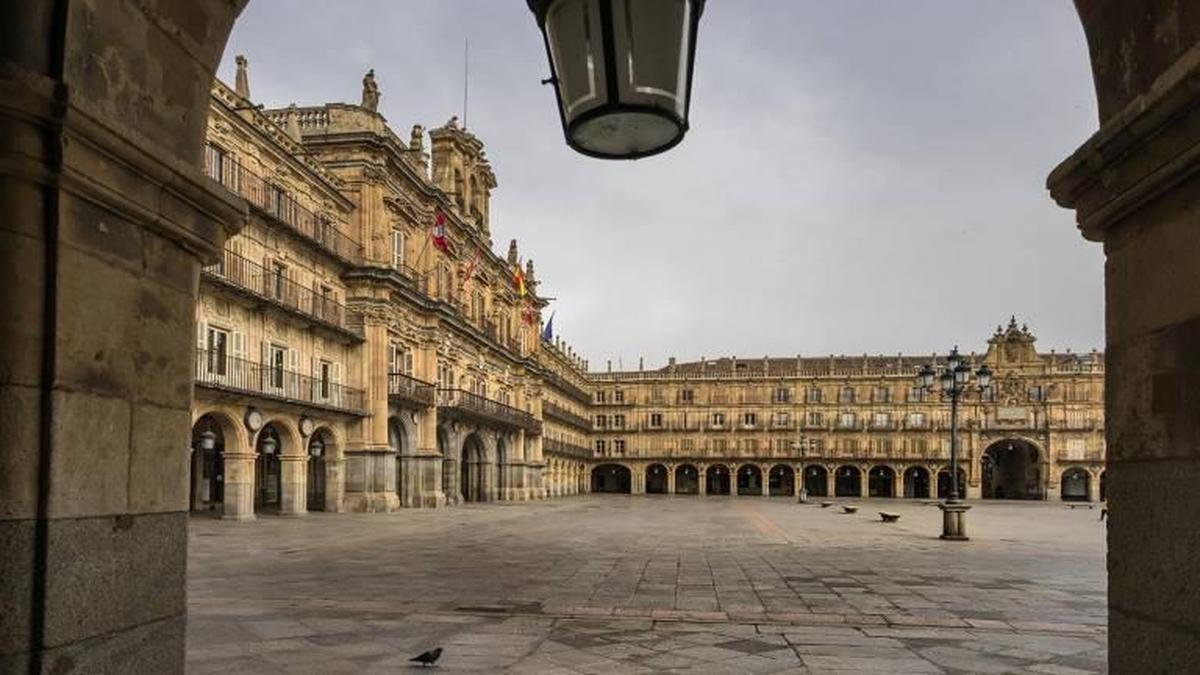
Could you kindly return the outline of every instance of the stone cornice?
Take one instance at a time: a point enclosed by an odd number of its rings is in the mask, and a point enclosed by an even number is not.
[[[1102,242],[1108,230],[1200,171],[1200,115],[1195,114],[1200,86],[1200,45],[1189,50],[1155,80],[1147,92],[1130,101],[1122,110],[1105,121],[1100,130],[1051,172],[1047,180],[1047,186],[1053,199],[1061,206],[1077,210],[1077,223],[1085,238]]]

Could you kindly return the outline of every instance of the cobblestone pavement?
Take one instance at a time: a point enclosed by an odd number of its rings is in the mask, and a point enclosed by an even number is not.
[[[970,542],[941,542],[939,509],[915,501],[863,501],[857,515],[778,498],[667,496],[591,496],[386,514],[317,514],[295,519],[265,517],[252,524],[193,518],[190,530],[188,664],[193,675],[256,673],[411,673],[407,658],[433,646],[445,647],[438,671],[549,673],[640,673],[660,671],[706,673],[1078,673],[1106,671],[1104,529],[1097,510],[1069,509],[1060,503],[977,503],[969,513]],[[898,524],[878,522],[881,508],[903,514]]]

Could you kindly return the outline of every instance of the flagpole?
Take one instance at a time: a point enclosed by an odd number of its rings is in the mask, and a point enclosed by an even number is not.
[[[464,131],[467,127],[468,96],[469,84],[469,37],[465,36],[464,39],[464,82],[463,105],[463,125]]]

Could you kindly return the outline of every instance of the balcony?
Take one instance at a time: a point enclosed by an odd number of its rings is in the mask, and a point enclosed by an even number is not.
[[[265,300],[279,308],[305,319],[313,320],[336,331],[356,338],[360,336],[346,325],[347,311],[345,306],[324,294],[305,287],[242,256],[225,249],[216,264],[202,268],[204,275],[210,279],[260,299]]]
[[[543,418],[552,419],[565,424],[587,432],[592,430],[592,423],[588,418],[577,414],[548,401],[543,401]]]
[[[435,386],[431,384],[399,372],[388,373],[388,391],[389,401],[395,401],[399,403],[413,405],[419,407],[426,407],[434,405],[435,399]]]
[[[195,361],[195,379],[197,386],[220,391],[253,395],[296,404],[316,407],[358,415],[365,415],[365,398],[363,390],[350,388],[330,381],[301,374],[297,372],[265,365],[207,350],[197,350]]]
[[[499,402],[459,389],[437,388],[437,403],[439,407],[439,415],[450,417],[459,417],[479,422],[494,424],[515,429],[521,429],[534,434],[542,434],[542,422],[526,412]]]
[[[237,161],[210,145],[205,148],[205,174],[244,199],[262,213],[289,228],[293,233],[348,263],[354,264],[361,259],[361,247],[328,219],[302,206],[287,192],[251,171]]]
[[[584,405],[588,406],[592,405],[592,396],[581,388],[570,382],[555,372],[547,370],[545,373],[545,379],[548,384],[567,396]]]
[[[589,447],[549,438],[543,439],[543,454],[550,454],[565,455],[582,459],[591,459],[593,455],[592,451]]]

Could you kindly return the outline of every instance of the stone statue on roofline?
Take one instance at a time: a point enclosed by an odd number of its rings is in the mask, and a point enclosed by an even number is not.
[[[248,72],[247,70],[248,62],[245,56],[240,54],[235,57],[236,68],[235,87],[235,91],[238,96],[244,99],[248,100],[250,96],[250,92],[248,80]]]
[[[373,112],[377,112],[380,94],[375,78],[373,69],[370,69],[363,78],[362,83],[362,96],[361,107]]]

